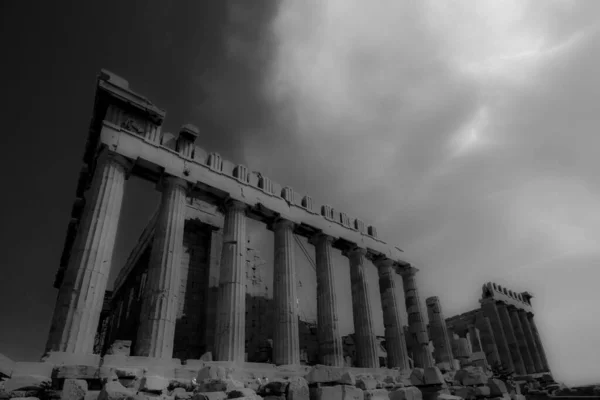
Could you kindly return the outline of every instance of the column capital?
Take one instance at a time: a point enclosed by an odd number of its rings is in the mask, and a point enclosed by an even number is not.
[[[331,236],[321,232],[320,232],[313,235],[308,238],[309,243],[315,245],[320,242],[324,240],[327,244],[331,244],[335,239],[335,238]]]
[[[226,211],[242,211],[247,212],[245,211],[249,208],[247,204],[240,201],[229,198],[223,202],[220,208],[221,208]]]
[[[393,267],[396,262],[394,260],[384,257],[375,257],[371,260],[375,266],[379,268],[389,268]]]
[[[109,160],[118,164],[125,168],[125,169],[128,173],[133,166],[133,161],[132,161],[125,157],[117,153],[110,150],[106,150],[106,158],[107,162]]]
[[[281,217],[278,217],[273,220],[271,224],[270,224],[274,230],[284,228],[291,228],[292,230],[298,225],[294,222]]]
[[[399,269],[399,274],[403,277],[414,277],[419,270],[419,269],[409,264],[409,265]]]
[[[363,257],[367,255],[367,250],[363,248],[359,247],[351,247],[353,248],[349,248],[342,251],[342,254],[347,257],[351,257],[354,256],[359,255]]]

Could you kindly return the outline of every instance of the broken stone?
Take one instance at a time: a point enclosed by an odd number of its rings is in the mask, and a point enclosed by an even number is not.
[[[344,369],[337,367],[332,367],[321,365],[316,365],[308,373],[305,378],[310,384],[317,383],[325,383],[336,382],[341,381],[344,373]]]
[[[445,385],[445,381],[444,377],[439,368],[435,367],[428,367],[424,369],[424,378],[425,384],[430,385]]]
[[[272,381],[260,387],[259,393],[264,396],[265,395],[275,395],[273,396],[283,395],[286,393],[289,383],[284,381]]]
[[[111,355],[122,355],[129,356],[131,351],[131,340],[115,340],[112,345],[108,349],[106,354]]]
[[[170,380],[160,376],[153,375],[151,376],[146,376],[141,379],[140,386],[140,391],[151,392],[161,392],[168,387]]]
[[[240,388],[242,389],[237,389],[233,390],[228,393],[227,394],[227,398],[230,399],[236,399],[245,398],[254,399],[258,398],[258,397],[255,391],[251,389],[245,388]]]
[[[460,387],[453,392],[456,396],[469,400],[476,398],[475,389],[476,388],[470,387]]]
[[[87,381],[78,379],[65,379],[64,383],[61,396],[61,400],[84,400],[88,390],[88,385]]]
[[[488,397],[491,395],[491,391],[489,387],[487,386],[478,386],[473,388],[474,389],[474,393],[476,397]]]
[[[89,389],[84,398],[84,400],[97,400],[99,396],[100,391],[97,390],[91,391],[90,392]]]
[[[506,386],[504,382],[498,379],[489,379],[488,382],[488,386],[490,389],[490,395],[494,397],[499,396],[497,397],[502,397],[504,393],[508,393]]]
[[[417,388],[413,386],[407,387],[399,388],[389,393],[389,400],[422,400],[423,398],[422,392]]]
[[[227,399],[227,394],[223,392],[207,392],[203,393],[195,393],[193,399],[194,400],[223,400]]]
[[[336,386],[325,386],[317,388],[316,393],[316,400],[364,400],[364,394],[362,390],[350,385],[340,385]]]
[[[210,352],[205,352],[200,358],[201,361],[212,362],[213,360],[212,352],[208,351]]]
[[[462,398],[458,396],[453,395],[444,393],[440,393],[437,398],[439,400],[462,400]]]
[[[341,376],[341,378],[336,380],[335,383],[338,383],[344,385],[350,385],[355,386],[356,384],[356,380],[354,376],[351,372],[345,371]]]
[[[389,400],[389,392],[385,389],[376,389],[374,390],[363,390],[364,396],[364,400]]]
[[[0,354],[0,377],[11,377],[14,368],[16,363],[14,361],[2,354]]]
[[[410,383],[417,386],[426,384],[425,383],[424,374],[424,369],[422,368],[414,368],[411,373],[410,376]]]
[[[463,385],[468,386],[482,385],[487,383],[488,379],[487,375],[484,370],[480,367],[466,367],[458,371],[457,371],[454,377],[454,381],[458,383]]]
[[[97,400],[124,400],[130,397],[134,396],[135,392],[122,386],[119,382],[111,381],[106,383],[100,392],[98,396]]]
[[[374,378],[368,375],[364,375],[356,378],[356,386],[364,391],[365,390],[372,390],[377,389],[378,383]]]
[[[204,380],[211,379],[227,379],[227,372],[224,367],[211,365],[203,368],[199,371],[196,378],[197,382],[200,382]]]
[[[232,390],[239,389],[243,389],[244,387],[243,383],[233,379],[206,379],[198,384],[198,386],[194,392],[196,393],[217,392],[228,392]]]
[[[301,377],[294,377],[289,380],[289,384],[287,390],[287,400],[309,400],[309,389],[307,380]]]

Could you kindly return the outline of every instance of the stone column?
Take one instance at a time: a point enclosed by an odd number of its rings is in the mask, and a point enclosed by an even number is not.
[[[527,374],[523,360],[515,334],[515,330],[511,322],[506,303],[498,302],[497,301],[496,306],[498,310],[503,329],[507,342],[514,367],[514,371],[516,375],[523,375]]]
[[[237,201],[230,201],[225,206],[225,215],[218,298],[217,325],[216,334],[216,361],[232,361],[240,363],[245,361],[245,346],[246,264],[246,217],[245,213],[247,205]]]
[[[545,371],[544,369],[534,336],[525,310],[518,310],[519,319],[524,332],[525,338],[531,354],[534,367],[536,373]]]
[[[373,262],[378,269],[379,279],[379,289],[382,303],[385,332],[386,349],[388,357],[388,368],[392,368],[409,369],[408,355],[407,350],[403,327],[403,322],[401,318],[399,301],[396,290],[394,262],[389,259],[378,259]]]
[[[350,266],[352,296],[352,303],[355,333],[356,361],[358,367],[367,368],[379,368],[378,344],[374,330],[372,311],[369,294],[369,284],[364,265],[365,260],[366,250],[361,248],[354,248],[343,253],[349,258]]]
[[[550,369],[540,335],[534,320],[533,314],[527,314],[527,318],[534,338],[539,355],[542,365],[542,369],[546,372],[550,372]]]
[[[501,363],[507,368],[511,370],[515,369],[512,359],[511,354],[497,307],[493,298],[480,299],[482,309],[484,316],[488,318],[491,326],[491,332],[493,332],[494,337]],[[489,362],[493,365],[495,364]]]
[[[181,261],[183,250],[183,242],[185,218],[187,181],[173,177],[164,178],[160,210],[158,215],[149,263],[147,278],[140,315],[140,324],[138,328],[134,355],[141,356],[163,358],[173,358],[173,350],[176,320],[180,294],[181,272]]]
[[[531,374],[535,373],[535,369],[532,358],[530,350],[527,344],[525,334],[521,323],[519,319],[518,312],[517,308],[513,306],[509,306],[508,310],[515,335],[518,345],[519,350],[524,363],[525,369],[527,374]]]
[[[416,279],[415,275],[418,269],[414,267],[403,268],[401,272],[403,279],[403,283],[405,298],[406,309],[408,317],[409,330],[412,336],[413,341],[415,345],[413,349],[413,360],[415,367],[426,368],[434,365],[432,354],[429,350],[429,338],[426,325],[422,311],[420,300],[417,288]]]
[[[476,314],[475,324],[479,331],[479,335],[481,342],[483,350],[486,356],[487,364],[494,365],[502,361],[501,360],[496,342],[494,333],[489,318],[484,316],[483,311],[478,311]]]
[[[53,351],[83,354],[92,354],[95,334],[98,326],[108,279],[111,270],[112,260],[125,185],[126,171],[130,163],[123,157],[104,150],[95,171],[92,183],[70,258],[58,295],[46,347],[46,351]]]
[[[331,246],[333,239],[330,235],[318,234],[310,240],[315,246],[316,253],[317,293],[317,315],[318,321],[317,328],[319,347],[319,353],[320,361],[323,365],[343,367],[344,365],[342,338],[339,327],[339,321],[337,303],[337,299],[334,281],[334,267]]]
[[[291,221],[280,219],[273,224],[274,234],[274,271],[273,300],[275,311],[275,316],[273,338],[273,360],[276,365],[300,364],[300,353],[297,296],[297,290],[295,269],[294,246],[293,229],[294,225]]]
[[[454,361],[451,342],[449,337],[447,328],[439,299],[437,296],[426,298],[426,304],[429,322],[429,333],[434,346],[434,355],[436,363],[447,363],[450,369],[453,369]]]

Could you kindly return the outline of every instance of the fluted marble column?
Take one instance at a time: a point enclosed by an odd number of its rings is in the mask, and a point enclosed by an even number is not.
[[[276,365],[300,364],[300,353],[297,296],[295,266],[293,229],[294,225],[291,221],[280,219],[274,223],[274,274],[273,299],[275,310],[275,315],[273,339],[273,360]]]
[[[548,363],[544,348],[535,322],[533,314],[527,314],[527,318],[533,334],[536,345],[541,360],[543,372],[550,372],[549,363]]]
[[[505,333],[498,309],[496,305],[496,301],[492,298],[487,298],[480,300],[483,314],[489,319],[498,351],[501,363],[508,369],[514,370],[515,366],[513,362]]]
[[[55,351],[92,355],[95,335],[98,326],[108,279],[110,273],[126,178],[126,170],[130,163],[123,157],[104,150],[97,165],[84,211],[61,287],[59,291],[46,347],[46,351]]]
[[[403,283],[405,298],[406,308],[408,316],[409,331],[415,344],[413,348],[413,360],[415,367],[426,368],[434,365],[433,357],[429,349],[429,338],[425,321],[422,310],[416,282],[416,273],[418,269],[414,267],[407,267],[402,270]]]
[[[394,279],[395,273],[394,264],[393,260],[387,259],[375,259],[374,263],[378,269],[379,281],[379,288],[381,299],[385,332],[386,349],[388,357],[388,368],[394,368],[409,369],[409,365],[407,349],[403,328],[404,324],[401,318],[399,300],[396,291],[396,284]]]
[[[527,344],[525,335],[524,330],[520,321],[518,314],[518,310],[513,306],[509,306],[508,310],[515,335],[520,353],[523,360],[525,369],[527,374],[531,374],[535,373],[535,370],[530,350]]]
[[[245,334],[246,256],[247,251],[246,242],[246,204],[236,201],[231,201],[226,204],[219,286],[218,295],[217,327],[216,332],[216,361],[225,361],[244,362],[245,356]]]
[[[453,370],[453,362],[454,358],[446,324],[439,299],[437,296],[426,298],[426,304],[429,321],[429,331],[434,347],[434,355],[436,363],[448,363]]]
[[[366,250],[361,248],[354,248],[343,253],[349,258],[350,266],[352,296],[352,303],[355,333],[356,362],[358,367],[369,368],[379,368],[378,345],[374,329],[372,310],[369,294],[369,284],[365,269],[365,260]]]
[[[480,338],[479,332],[475,325],[469,323],[468,328],[468,329],[470,341],[472,352],[482,352],[483,350],[482,344]]]
[[[181,260],[183,252],[183,242],[185,218],[187,184],[185,180],[173,177],[165,177],[163,184],[162,198],[150,256],[147,278],[140,315],[140,322],[134,351],[137,356],[143,356],[161,358],[172,358],[175,332],[175,326],[180,295],[181,273]]]
[[[527,373],[515,334],[515,330],[511,322],[506,303],[498,302],[497,301],[496,306],[498,310],[503,329],[509,349],[511,358],[513,362],[515,375],[524,375]]]
[[[525,310],[518,310],[518,314],[521,325],[523,329],[526,341],[529,348],[533,363],[535,372],[543,372],[544,368],[541,359],[534,336]]]
[[[483,311],[478,311],[476,314],[475,324],[479,331],[482,348],[486,356],[486,359],[489,365],[494,365],[502,361],[501,360],[496,342],[494,333],[491,326],[490,319],[484,315]]]
[[[310,240],[315,246],[316,255],[317,291],[317,320],[318,318],[317,330],[319,346],[319,355],[320,361],[323,365],[343,367],[344,363],[342,338],[339,327],[339,321],[337,303],[337,299],[334,280],[334,267],[332,255],[332,237],[324,234],[318,234]]]

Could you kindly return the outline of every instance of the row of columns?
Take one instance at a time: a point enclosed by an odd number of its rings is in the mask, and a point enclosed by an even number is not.
[[[496,360],[519,375],[531,374],[550,371],[544,349],[532,314],[523,310],[491,298],[482,299],[482,314],[477,316],[477,322],[481,324],[489,324],[489,332],[493,332],[493,337],[486,333],[486,337],[482,337],[486,353],[492,360]]]
[[[59,292],[46,350],[86,354],[91,354],[109,275],[127,174],[131,166],[128,160],[105,149],[95,171],[91,190],[64,280]],[[135,350],[135,355],[163,358],[172,358],[174,333],[179,297],[180,271],[184,232],[187,182],[179,178],[165,177],[162,182],[162,198],[151,255]],[[245,353],[245,313],[246,205],[236,201],[226,203],[217,311],[215,352],[217,360],[243,362]],[[279,218],[273,224],[275,240],[274,295],[275,317],[273,339],[273,361],[277,364],[299,364],[300,360],[296,282],[293,233],[294,223]],[[333,274],[332,237],[319,234],[310,239],[316,249],[318,334],[320,360],[324,365],[343,366],[344,360]],[[343,253],[349,258],[352,292],[352,299],[358,366],[368,368],[379,367],[378,346],[373,325],[373,318],[365,267],[366,249],[352,248]],[[373,260],[378,270],[389,367],[409,368],[408,357],[396,288],[394,261],[382,258]],[[408,319],[409,331],[418,344],[413,352],[415,366],[426,367],[434,365],[428,348],[429,340],[415,280],[416,268],[410,267],[403,271],[403,282]]]

